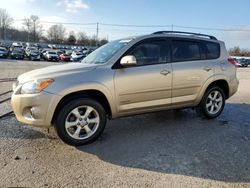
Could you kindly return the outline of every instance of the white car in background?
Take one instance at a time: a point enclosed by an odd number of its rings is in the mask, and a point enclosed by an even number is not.
[[[79,62],[84,58],[86,57],[86,54],[80,51],[74,51],[71,55],[71,61],[75,62]]]
[[[47,51],[45,55],[45,59],[48,61],[59,61],[59,59],[58,55],[56,51]]]

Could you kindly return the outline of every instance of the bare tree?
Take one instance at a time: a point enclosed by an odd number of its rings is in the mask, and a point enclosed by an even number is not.
[[[89,39],[87,35],[83,32],[79,32],[78,35],[77,39],[77,43],[83,45],[88,45],[89,41]]]
[[[101,46],[109,42],[108,41],[108,40],[104,38],[99,41],[99,45]]]
[[[24,18],[23,26],[24,25],[25,26],[25,30],[26,30],[28,34],[27,37],[27,41],[30,41],[31,25],[31,21],[30,18]]]
[[[245,56],[250,57],[250,50],[246,49],[243,49],[237,46],[237,47],[230,48],[228,51],[230,55],[235,56]]]
[[[75,44],[76,43],[76,39],[75,32],[74,31],[70,31],[69,34],[68,38],[67,39],[67,43],[70,44]]]
[[[28,18],[24,18],[24,20],[23,25],[25,26],[28,33],[28,39],[27,39],[29,42],[32,37],[32,41],[35,42],[39,41],[40,37],[41,39],[42,33],[42,25],[40,23],[39,17],[35,15],[32,15]]]
[[[0,8],[0,37],[1,39],[5,39],[6,34],[6,30],[9,29],[9,28],[13,22],[13,19],[12,18],[5,9]]]
[[[61,24],[57,24],[59,25],[53,25],[49,28],[47,32],[47,36],[49,40],[50,41],[54,43],[62,43],[64,41],[65,37],[66,31],[65,27]]]

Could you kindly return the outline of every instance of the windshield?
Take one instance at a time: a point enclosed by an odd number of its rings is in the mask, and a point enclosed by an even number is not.
[[[48,52],[48,54],[52,54],[52,55],[57,53],[55,52]]]
[[[21,53],[24,52],[20,49],[14,49],[13,52],[16,53]]]
[[[94,64],[101,64],[105,63],[121,49],[128,44],[131,40],[131,39],[127,40],[117,40],[109,43],[99,48],[93,52],[81,61],[83,62],[81,63]]]

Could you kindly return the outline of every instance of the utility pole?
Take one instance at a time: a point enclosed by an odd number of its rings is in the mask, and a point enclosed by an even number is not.
[[[173,24],[171,25],[172,31],[173,33],[174,30],[174,25]]]
[[[36,41],[36,24],[34,20],[33,26],[34,28],[33,27],[34,31],[33,30],[34,34],[34,39],[33,39],[35,43]]]
[[[99,23],[97,22],[96,35],[96,47],[98,47],[99,33]]]
[[[27,21],[28,33],[28,42],[30,42],[30,21],[28,17]]]

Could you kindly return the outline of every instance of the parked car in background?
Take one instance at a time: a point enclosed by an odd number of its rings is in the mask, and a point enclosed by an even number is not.
[[[25,52],[25,56],[28,58],[30,58],[30,54],[31,52],[38,51],[38,48],[34,47],[26,47]]]
[[[68,51],[67,50],[65,54],[69,55],[70,57],[72,55],[73,51],[69,50]]]
[[[95,50],[93,49],[88,49],[85,54],[86,56],[93,52]]]
[[[71,59],[71,55],[69,55],[65,53],[64,53],[59,56],[59,60],[62,61],[69,62]]]
[[[58,56],[59,56],[64,53],[65,53],[65,50],[60,50],[56,52]]]
[[[2,58],[6,58],[8,56],[8,52],[6,48],[4,47],[0,47],[0,57]]]
[[[235,59],[236,63],[237,62],[236,66],[239,67],[248,67],[248,61],[246,59],[242,58],[243,59]]]
[[[86,57],[86,55],[82,52],[78,51],[74,51],[71,55],[71,61],[74,62],[80,62],[82,59]]]
[[[29,60],[33,61],[38,60],[39,62],[41,58],[40,53],[38,50],[32,50],[31,52],[30,50],[29,59]]]
[[[40,53],[41,59],[46,60],[46,52],[49,50],[42,50]]]
[[[14,48],[10,55],[11,58],[14,59],[24,59],[25,54],[24,56],[24,50],[23,49],[15,48]]]
[[[47,51],[45,57],[47,61],[59,61],[59,58],[56,52],[57,51]]]
[[[19,43],[13,43],[11,47],[10,48],[10,52],[14,51],[16,49],[22,49],[24,52],[23,46]]]

